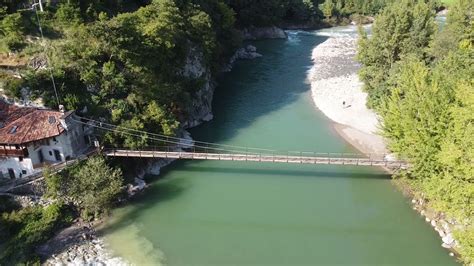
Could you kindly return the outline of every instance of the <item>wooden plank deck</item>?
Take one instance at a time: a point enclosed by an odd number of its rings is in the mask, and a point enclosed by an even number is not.
[[[287,163],[304,164],[348,165],[359,166],[382,166],[390,168],[405,168],[408,166],[406,162],[400,161],[386,160],[383,158],[378,159],[370,158],[333,157],[315,156],[276,155],[260,154],[247,154],[225,153],[213,153],[182,151],[143,151],[119,149],[108,149],[103,151],[106,156],[117,157],[157,158],[189,159],[194,160],[211,160],[234,161],[259,162]]]

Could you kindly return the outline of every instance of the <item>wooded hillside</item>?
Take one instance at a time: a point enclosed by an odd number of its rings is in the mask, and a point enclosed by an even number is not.
[[[358,57],[363,65],[360,74],[369,95],[369,105],[377,110],[383,120],[383,133],[389,141],[389,148],[412,164],[411,169],[400,175],[418,194],[429,202],[429,206],[450,218],[455,218],[459,226],[455,226],[455,235],[459,242],[459,250],[466,264],[474,261],[474,167],[474,2],[467,0],[460,0],[450,6],[446,25],[440,29],[434,22],[435,13],[432,7],[422,1],[404,0],[387,7],[376,19],[371,36],[363,35],[360,40]]]

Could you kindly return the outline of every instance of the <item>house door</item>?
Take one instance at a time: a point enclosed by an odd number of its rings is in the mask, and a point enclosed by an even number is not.
[[[54,150],[54,154],[56,161],[62,161],[61,155],[59,150]]]
[[[44,159],[41,148],[39,151],[38,149],[38,156],[40,163],[43,163],[44,161]]]
[[[14,179],[15,177],[15,173],[13,169],[12,168],[8,168],[8,172],[11,179]]]

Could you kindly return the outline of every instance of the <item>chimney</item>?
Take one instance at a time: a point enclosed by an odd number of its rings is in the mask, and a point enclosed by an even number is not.
[[[59,105],[59,110],[63,115],[65,112],[65,110],[64,105]]]

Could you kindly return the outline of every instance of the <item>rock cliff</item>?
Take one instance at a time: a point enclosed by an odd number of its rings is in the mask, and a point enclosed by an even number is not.
[[[181,124],[183,128],[190,128],[198,125],[205,121],[209,121],[213,118],[212,111],[212,102],[214,91],[216,84],[211,74],[209,67],[205,64],[203,51],[196,47],[192,47],[189,51],[181,75],[186,78],[196,79],[200,79],[204,81],[204,84],[192,96],[192,102],[187,108],[187,117]]]

